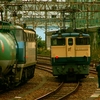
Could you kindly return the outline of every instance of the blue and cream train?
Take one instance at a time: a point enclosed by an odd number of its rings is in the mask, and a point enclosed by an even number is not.
[[[53,75],[56,76],[65,76],[67,80],[73,79],[71,80],[75,79],[79,79],[84,77],[89,74],[89,67],[91,58],[90,54],[91,56],[90,49],[90,38],[89,34],[86,34],[81,32],[77,32],[70,30],[62,29],[57,31],[56,31],[52,34],[51,39],[51,60],[53,71]]]
[[[0,88],[4,87],[11,88],[20,84],[26,82],[30,79],[33,78],[36,64],[36,58],[37,54],[36,49],[36,32],[34,30],[30,29],[26,29],[18,25],[13,25],[10,23],[2,21],[0,21]]]

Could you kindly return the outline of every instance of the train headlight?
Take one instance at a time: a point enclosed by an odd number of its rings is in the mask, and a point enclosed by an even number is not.
[[[60,57],[56,56],[54,57],[57,59]]]

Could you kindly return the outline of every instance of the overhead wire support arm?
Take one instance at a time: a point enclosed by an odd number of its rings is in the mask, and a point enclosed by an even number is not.
[[[95,13],[100,12],[99,5],[100,7],[100,2],[59,2],[55,0],[57,2],[51,1],[42,1],[32,0],[34,1],[30,0],[32,1],[27,0],[26,2],[26,0],[21,2],[21,0],[19,3],[19,0],[15,0],[17,1],[15,3],[14,0],[12,0],[13,2],[6,3],[7,9],[8,12],[9,10],[9,13],[13,11],[16,11],[16,13],[20,13],[20,11],[23,11],[23,15],[22,18],[24,15],[24,21],[28,23],[33,23],[32,20],[33,22],[34,20],[34,24],[38,23],[37,26],[42,24],[45,25],[46,20],[51,20],[48,22],[51,26],[52,24],[61,25],[58,23],[62,23],[64,20],[60,15],[62,11],[62,9],[69,6],[71,7],[75,7],[77,12],[80,12],[80,15],[79,16],[83,15],[83,13],[87,12],[88,13],[93,13],[91,12]],[[55,12],[57,12],[56,14],[55,21],[52,17]],[[45,13],[47,10],[47,16],[50,16],[50,18],[47,17],[47,19],[45,19]],[[71,13],[73,12],[73,11],[69,9],[67,10],[66,8],[66,12],[67,11]],[[18,5],[19,6],[20,6],[22,10],[16,9]],[[89,9],[87,11],[87,5],[89,5]],[[3,3],[6,4],[0,0],[0,3],[3,4]],[[40,12],[44,12],[44,16],[42,13]],[[30,12],[31,14],[33,16],[30,16]],[[91,9],[93,8],[95,7],[95,9]],[[38,16],[42,16],[42,18],[40,17]],[[87,19],[85,18],[84,18],[85,20]],[[9,17],[8,15],[7,17]],[[86,16],[82,16],[84,17]],[[56,9],[53,9],[54,8]],[[52,12],[54,13],[51,13]],[[39,15],[40,14],[42,15]],[[95,15],[94,16],[95,18]],[[27,18],[28,17],[30,18]]]

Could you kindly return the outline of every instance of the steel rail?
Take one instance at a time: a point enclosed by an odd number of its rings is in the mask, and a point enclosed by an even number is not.
[[[58,98],[58,100],[62,100],[73,94],[73,93],[77,91],[80,85],[80,82],[78,82],[76,86],[72,91],[65,95],[60,98]]]
[[[48,99],[51,97],[56,95],[63,87],[64,82],[61,82],[57,88],[52,91],[45,94],[35,99],[36,100],[41,100],[49,98]],[[43,60],[44,58],[46,60],[44,64],[42,66],[41,63],[39,65],[38,63],[36,68],[38,68],[49,72],[52,73],[51,70],[52,72],[52,68],[51,67],[47,67],[46,65],[46,61],[51,59],[47,59],[47,58],[48,57],[43,57]],[[77,90],[79,86],[80,82],[78,82],[76,86],[72,91],[68,93],[63,95],[63,96],[59,98],[59,96],[57,100],[62,100],[66,98]],[[38,57],[40,58],[37,60],[41,60],[42,58],[42,57]],[[39,63],[39,61],[37,62]],[[45,66],[44,67],[44,65],[45,65]]]
[[[64,83],[62,83],[64,82],[60,83],[60,85],[54,90],[40,97],[35,99],[36,100],[42,100],[50,96],[51,95],[52,95],[58,92],[62,87]]]

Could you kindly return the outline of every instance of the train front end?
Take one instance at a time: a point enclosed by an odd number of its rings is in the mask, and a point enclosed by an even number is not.
[[[60,36],[56,34],[51,37],[51,59],[53,71],[53,75],[56,76],[73,76],[71,77],[75,76],[79,78],[82,78],[89,74],[89,70],[90,58],[90,36],[88,34],[72,33],[62,33]]]

